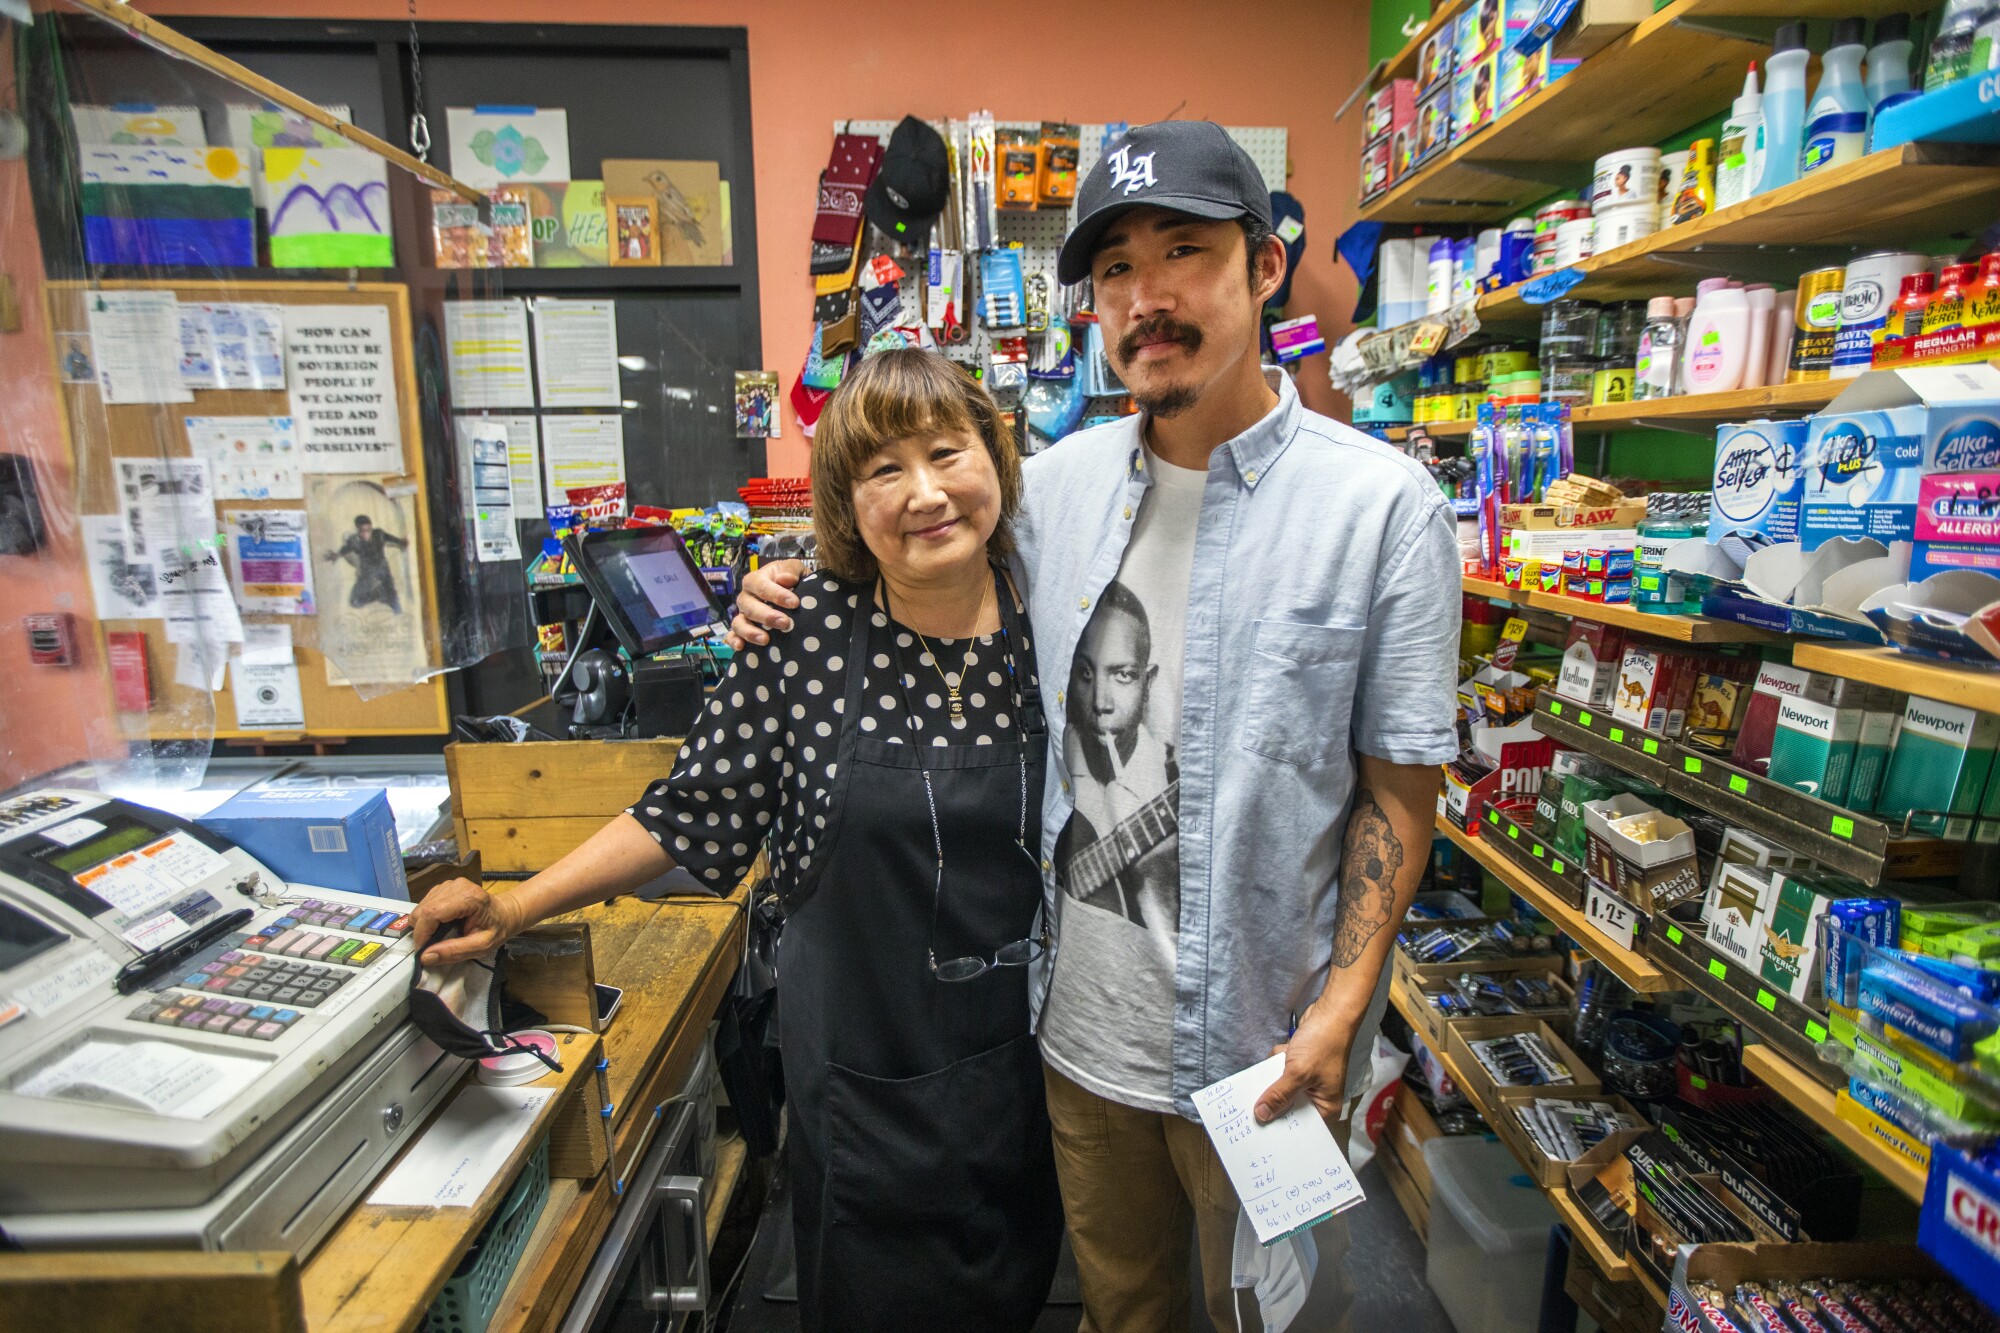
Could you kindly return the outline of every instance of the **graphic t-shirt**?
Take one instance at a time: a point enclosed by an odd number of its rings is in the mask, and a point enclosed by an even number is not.
[[[1147,451],[1152,483],[1139,510],[1116,580],[1100,595],[1076,651],[1065,691],[1064,775],[1071,784],[1076,811],[1058,843],[1060,943],[1040,1031],[1044,1057],[1061,1073],[1101,1096],[1133,1107],[1171,1113],[1172,1037],[1180,902],[1177,789],[1186,613],[1197,525],[1207,473],[1165,464]]]

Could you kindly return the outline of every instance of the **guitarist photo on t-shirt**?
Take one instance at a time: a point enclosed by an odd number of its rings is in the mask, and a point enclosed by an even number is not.
[[[1065,758],[1074,787],[1075,813],[1057,849],[1066,889],[1074,899],[1116,914],[1149,931],[1172,936],[1178,926],[1179,902],[1176,807],[1178,771],[1173,742],[1156,730],[1150,707],[1159,677],[1149,617],[1138,596],[1121,582],[1112,582],[1101,597],[1078,647],[1067,692]]]

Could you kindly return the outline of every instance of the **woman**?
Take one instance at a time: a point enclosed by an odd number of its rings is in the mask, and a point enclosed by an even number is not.
[[[1021,470],[1008,425],[985,390],[936,354],[909,350],[874,354],[832,396],[817,427],[811,462],[820,571],[800,582],[793,630],[738,656],[668,778],[576,851],[512,891],[491,896],[465,880],[434,890],[414,914],[420,949],[439,922],[469,917],[467,934],[424,951],[439,963],[490,950],[525,924],[633,889],[680,863],[720,891],[736,883],[765,843],[788,916],[777,963],[802,1322],[806,1329],[1027,1329],[1041,1309],[1055,1265],[1061,1220],[1038,1055],[1030,1030],[1026,964],[1045,947],[1037,859],[1045,734],[1024,610],[1000,562],[1010,555]]]

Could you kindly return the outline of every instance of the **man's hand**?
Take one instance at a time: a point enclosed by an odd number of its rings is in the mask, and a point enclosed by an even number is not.
[[[742,651],[748,645],[762,646],[770,643],[768,630],[789,631],[793,624],[782,608],[797,608],[800,599],[793,591],[805,572],[804,563],[796,558],[768,562],[748,573],[737,596],[737,612],[724,639],[734,651]]]
[[[1330,1126],[1341,1118],[1345,1102],[1345,1081],[1351,1049],[1359,1021],[1333,1016],[1317,1002],[1302,1014],[1291,1040],[1272,1049],[1286,1056],[1284,1072],[1259,1098],[1253,1111],[1259,1123],[1267,1123],[1284,1113],[1296,1096],[1303,1092]]]
[[[461,878],[443,884],[430,891],[412,913],[411,934],[416,952],[427,967],[448,964],[492,954],[523,927],[521,908],[513,892],[493,895],[474,882]],[[443,922],[464,921],[463,933],[429,948],[425,948]]]

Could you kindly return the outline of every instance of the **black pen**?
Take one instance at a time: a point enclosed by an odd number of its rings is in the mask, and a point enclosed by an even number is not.
[[[117,985],[118,993],[128,995],[146,985],[155,977],[195,955],[236,929],[247,924],[254,916],[253,909],[242,908],[226,913],[178,940],[135,959],[121,970]]]

